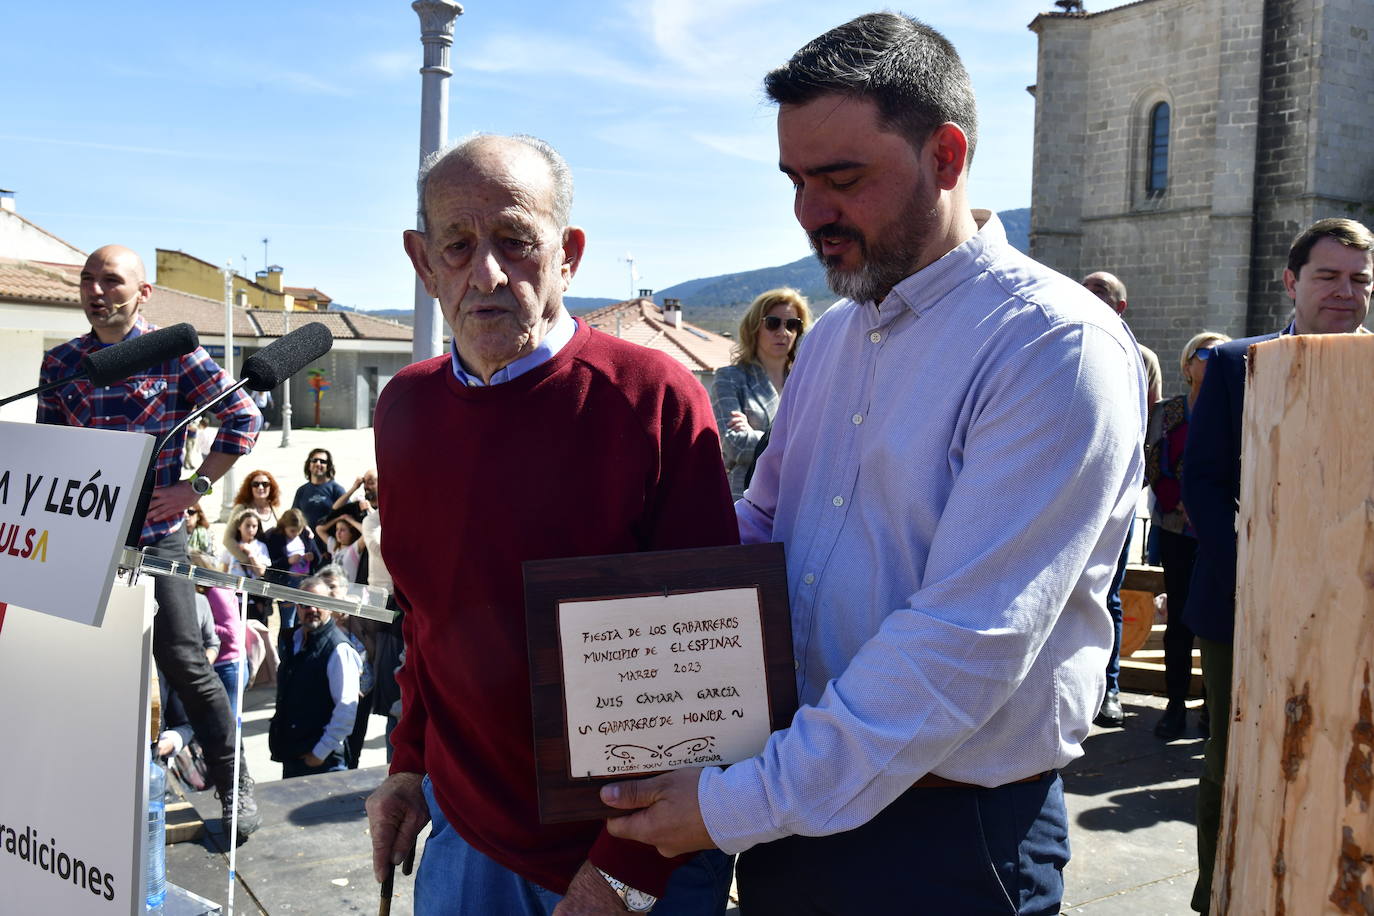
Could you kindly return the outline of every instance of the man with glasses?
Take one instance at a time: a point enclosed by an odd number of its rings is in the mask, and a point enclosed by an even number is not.
[[[239,840],[255,831],[261,822],[252,795],[253,782],[244,766],[237,784],[233,780],[233,721],[225,691],[205,655],[196,614],[194,588],[189,580],[173,577],[153,577],[157,608],[153,636],[154,659],[182,701],[205,751],[212,778],[221,799],[225,830],[237,803]],[[229,388],[229,379],[202,349],[99,390],[81,378],[41,395],[36,419],[41,423],[132,431],[160,436],[171,430],[194,406],[208,402]],[[188,562],[184,514],[255,443],[262,419],[249,397],[241,390],[212,408],[222,425],[210,452],[188,480],[180,480],[183,436],[167,442],[154,458],[155,486],[138,544],[149,553],[184,563]],[[141,258],[130,249],[110,244],[90,254],[80,274],[79,298],[92,331],[47,352],[39,374],[42,383],[73,374],[86,354],[155,329],[140,312],[152,293]]]
[[[324,449],[314,449],[307,457],[304,470],[308,481],[297,489],[291,507],[301,510],[305,514],[308,526],[312,530],[331,512],[336,501],[344,495],[344,489],[335,479],[335,469],[330,452]]]
[[[1199,873],[1192,900],[1193,910],[1208,912],[1218,836],[1230,719],[1237,553],[1235,528],[1241,480],[1241,431],[1245,390],[1245,366],[1249,345],[1289,334],[1368,333],[1364,326],[1374,285],[1374,235],[1364,224],[1341,217],[1317,220],[1297,236],[1291,247],[1282,282],[1294,308],[1292,322],[1281,332],[1232,341],[1212,348],[1205,376],[1191,419],[1185,448],[1182,499],[1199,540],[1184,620],[1200,643],[1210,729],[1199,786],[1197,818]]]

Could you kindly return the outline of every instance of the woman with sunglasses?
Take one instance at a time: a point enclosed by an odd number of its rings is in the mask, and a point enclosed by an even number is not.
[[[278,523],[277,508],[280,504],[280,489],[273,475],[265,470],[254,470],[246,475],[234,501],[234,509],[247,508],[255,513],[259,521],[259,528],[265,538],[266,532],[275,528]]]
[[[297,489],[291,506],[304,512],[308,527],[312,530],[332,512],[335,504],[345,493],[344,489],[335,479],[335,468],[330,451],[321,448],[310,450],[303,469],[308,481]]]
[[[1164,571],[1168,613],[1164,643],[1168,707],[1154,729],[1156,736],[1166,741],[1181,737],[1186,727],[1186,703],[1191,683],[1193,634],[1182,621],[1197,548],[1197,540],[1181,498],[1182,461],[1192,410],[1200,392],[1212,348],[1231,339],[1223,334],[1205,331],[1191,338],[1181,353],[1180,368],[1189,392],[1154,405],[1146,438],[1146,479],[1155,497],[1151,524],[1158,533],[1160,561]],[[1207,723],[1204,714],[1199,727]]]
[[[797,344],[811,322],[811,315],[806,299],[794,289],[784,287],[762,293],[751,304],[740,321],[735,363],[717,370],[713,387],[713,405],[722,445],[722,452],[734,500],[741,497],[751,474],[761,442],[770,428],[786,377],[795,359]]]

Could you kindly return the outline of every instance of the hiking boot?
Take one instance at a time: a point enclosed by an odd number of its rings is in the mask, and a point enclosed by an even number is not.
[[[245,842],[250,835],[257,831],[261,824],[261,818],[253,795],[254,781],[248,774],[245,768],[241,768],[236,792],[232,787],[227,791],[216,789],[216,796],[220,799],[222,808],[222,829],[227,835],[236,804],[238,817],[236,835],[236,845]]]

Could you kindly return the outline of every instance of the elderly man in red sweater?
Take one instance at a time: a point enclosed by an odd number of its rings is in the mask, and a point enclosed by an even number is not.
[[[422,229],[405,233],[405,249],[452,330],[452,353],[404,368],[383,390],[375,420],[379,477],[388,481],[382,521],[387,534],[385,556],[405,618],[406,662],[399,675],[404,700],[390,776],[367,802],[378,878],[411,851],[426,820],[433,822],[416,881],[416,913],[670,913],[724,913],[730,863],[718,850],[669,860],[647,845],[611,837],[600,820],[544,826],[538,818],[521,566],[525,560],[733,544],[738,538],[709,398],[697,380],[666,355],[597,332],[568,314],[561,300],[584,252],[585,233],[568,223],[573,190],[567,164],[549,145],[529,137],[478,136],[427,162],[421,176]],[[437,490],[433,473],[436,458],[446,471]]]

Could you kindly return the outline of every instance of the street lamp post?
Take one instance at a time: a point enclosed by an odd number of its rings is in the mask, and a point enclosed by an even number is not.
[[[463,7],[452,0],[416,0],[411,5],[421,21],[421,38],[424,50],[422,73],[422,108],[419,159],[421,164],[432,153],[442,148],[447,138],[448,80],[452,73],[449,58],[456,18],[463,13]],[[412,359],[416,362],[439,355],[442,339],[438,306],[417,275],[415,286],[414,310],[415,314]],[[417,228],[424,229],[419,214],[424,201],[417,200]]]
[[[232,260],[226,262],[222,272],[224,280],[224,360],[222,366],[232,383],[235,377],[233,365],[234,344],[233,285]],[[227,521],[232,511],[236,491],[234,470],[232,465],[219,481],[222,490],[221,521]]]
[[[285,448],[290,447],[291,420],[292,414],[290,386],[291,380],[288,376],[281,384],[282,400],[282,423],[280,447]],[[287,296],[283,295],[283,337],[290,332],[290,309]]]

